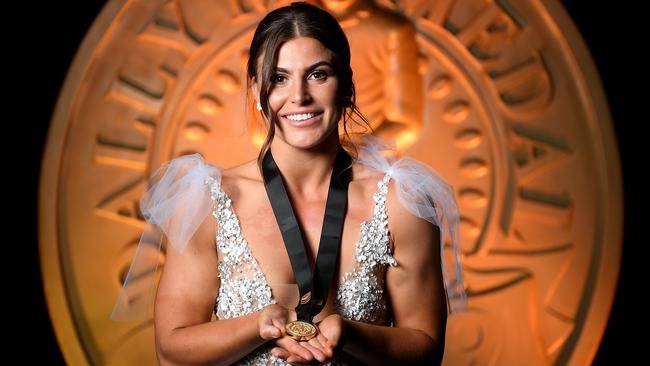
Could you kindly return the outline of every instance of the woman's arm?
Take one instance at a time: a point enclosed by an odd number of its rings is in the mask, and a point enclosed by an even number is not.
[[[394,322],[393,327],[347,320],[338,314],[331,314],[318,323],[321,332],[327,339],[326,348],[331,348],[336,353],[342,350],[368,365],[425,365],[440,364],[443,358],[447,313],[447,306],[440,257],[440,228],[414,215],[403,206],[396,193],[394,181],[390,181],[386,203],[389,219],[388,226],[395,246],[393,255],[399,265],[395,267],[388,267],[386,275],[386,287]],[[308,360],[282,347],[275,347],[271,352],[293,364],[308,364]]]
[[[325,357],[320,347],[305,347],[300,343],[283,334],[282,330],[287,321],[296,319],[296,313],[277,304],[270,304],[260,311],[237,318],[211,321],[211,315],[220,283],[218,274],[214,229],[217,225],[211,214],[202,224],[182,254],[174,250],[168,254],[157,294],[154,314],[156,341],[156,352],[160,366],[175,365],[229,365],[246,356],[261,345],[271,340],[276,344],[308,360],[315,358],[324,361]]]
[[[154,311],[154,323],[157,355],[160,365],[197,365],[209,363],[213,365],[229,365],[243,357],[265,342],[260,336],[258,326],[259,312],[242,317],[226,320],[210,321],[220,283],[217,264],[218,258],[215,240],[216,219],[210,213],[201,225],[182,253],[169,246],[163,271],[158,287]]]
[[[243,357],[267,341],[261,338],[258,326],[259,312],[235,319],[211,321],[215,298],[220,286],[217,251],[215,242],[217,223],[215,217],[210,214],[205,219],[182,253],[169,245],[158,289],[154,310],[154,324],[156,340],[156,354],[161,365],[196,365],[208,363],[219,365],[230,364]]]
[[[258,324],[260,312],[256,312],[240,317],[215,321],[174,329],[167,337],[164,348],[162,342],[157,350],[158,359],[160,366],[175,365],[231,365],[248,354],[267,341],[259,337]]]
[[[440,232],[438,227],[410,213],[400,202],[396,192],[393,179],[391,180],[386,201],[389,220],[389,230],[393,236],[394,248],[394,257],[398,263],[397,267],[388,267],[386,275],[386,288],[393,313],[394,327],[381,326],[352,321],[344,320],[346,339],[343,350],[363,362],[370,365],[420,364],[424,365],[441,364],[443,355],[447,314],[446,299],[440,261]]]

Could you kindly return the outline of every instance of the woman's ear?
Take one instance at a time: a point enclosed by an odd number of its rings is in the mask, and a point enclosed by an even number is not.
[[[251,86],[255,100],[256,104],[260,102],[260,98],[259,94],[257,81],[255,76],[254,75],[251,79]]]

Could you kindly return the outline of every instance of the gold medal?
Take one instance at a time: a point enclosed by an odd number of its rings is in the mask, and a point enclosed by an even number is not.
[[[314,324],[307,322],[297,320],[286,324],[285,328],[289,336],[294,339],[298,341],[306,341],[316,336],[318,332],[318,328]]]

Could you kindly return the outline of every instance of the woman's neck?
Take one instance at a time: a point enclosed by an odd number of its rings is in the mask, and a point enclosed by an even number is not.
[[[335,130],[327,140],[317,147],[307,150],[293,147],[276,137],[273,140],[270,147],[273,157],[282,174],[286,188],[291,197],[299,199],[314,200],[321,200],[326,199],[329,188],[330,179],[338,149],[339,144],[338,135]]]

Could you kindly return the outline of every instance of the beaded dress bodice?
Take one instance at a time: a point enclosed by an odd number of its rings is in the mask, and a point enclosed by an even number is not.
[[[384,286],[385,272],[388,265],[394,266],[398,265],[391,252],[386,207],[386,197],[390,175],[386,174],[377,184],[379,190],[373,195],[374,209],[372,219],[361,223],[359,239],[355,244],[354,267],[343,276],[338,288],[334,302],[334,311],[346,319],[375,324],[391,326],[392,320]],[[218,266],[221,283],[214,307],[214,313],[218,320],[238,317],[262,310],[267,305],[277,303],[267,280],[241,231],[239,220],[233,209],[230,197],[221,189],[220,180],[209,177],[206,181],[210,186],[214,207],[212,213],[218,224],[216,239],[219,261]],[[238,361],[235,365],[291,365],[285,361],[272,355],[270,351],[274,346],[274,342],[268,342]],[[323,365],[361,365],[359,361],[343,352]]]

